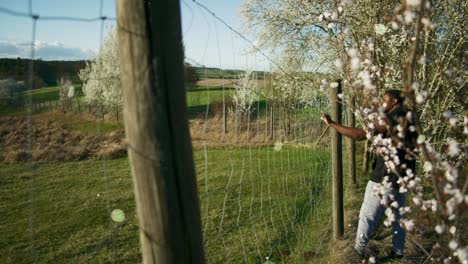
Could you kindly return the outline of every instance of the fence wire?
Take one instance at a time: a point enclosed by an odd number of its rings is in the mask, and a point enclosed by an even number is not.
[[[307,105],[296,100],[283,103],[259,97],[247,112],[240,112],[231,101],[232,94],[236,93],[236,82],[223,77],[218,87],[193,87],[187,91],[187,99],[199,194],[206,256],[208,263],[298,263],[310,262],[323,255],[324,243],[330,235],[331,197],[331,168],[327,142],[318,140],[326,128],[317,117],[328,110],[328,100],[323,98]],[[1,259],[6,263],[37,262],[86,262],[93,261],[134,263],[139,261],[138,227],[127,159],[84,160],[61,163],[35,160],[33,156],[37,142],[36,114],[61,112],[71,119],[79,119],[87,113],[94,117],[94,131],[101,134],[104,122],[122,122],[120,108],[113,109],[102,105],[89,103],[78,97],[70,100],[34,101],[32,92],[33,88],[37,25],[41,21],[73,21],[83,23],[99,23],[100,33],[99,48],[103,43],[105,22],[118,20],[103,13],[103,0],[99,1],[99,14],[93,17],[44,16],[35,13],[29,0],[28,11],[22,12],[0,6],[0,14],[32,19],[31,51],[28,73],[29,79],[28,98],[15,106],[26,112],[27,144],[25,162],[11,165],[2,163],[0,169],[12,175],[1,182],[6,191],[1,192],[2,204],[1,211],[17,212],[16,216],[10,213],[0,223],[2,236],[7,237],[2,242]],[[264,52],[259,49],[246,37],[201,3],[194,0],[192,5],[183,1],[192,11],[192,22],[201,15],[208,25],[206,42],[211,41],[210,34],[214,33],[220,68],[225,57],[217,25],[220,21],[231,34],[230,46],[235,47],[232,35],[236,35],[255,49],[280,71],[286,72]],[[264,70],[261,79],[257,76],[253,79],[260,89],[271,89],[273,74],[270,67],[270,73]],[[187,58],[190,63],[200,66],[202,79],[209,80],[208,67],[204,67],[206,51],[200,61]],[[17,224],[28,231],[27,240],[21,230],[14,228]],[[240,60],[232,53],[233,65],[241,65]],[[126,220],[118,221],[119,213]],[[28,209],[19,209],[27,203]],[[5,234],[14,229],[12,236]],[[257,59],[254,55],[253,66]]]

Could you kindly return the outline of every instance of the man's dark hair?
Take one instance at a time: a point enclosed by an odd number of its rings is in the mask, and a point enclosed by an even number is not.
[[[397,99],[397,103],[402,104],[403,104],[404,100],[404,96],[403,98],[402,93],[400,90],[389,90],[385,92],[385,95],[389,95],[391,98],[396,99]]]

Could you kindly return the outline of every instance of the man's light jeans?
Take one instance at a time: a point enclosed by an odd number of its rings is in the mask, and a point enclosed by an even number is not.
[[[379,222],[386,209],[386,207],[381,204],[381,199],[378,195],[374,193],[374,187],[379,184],[369,180],[366,189],[363,203],[361,207],[355,245],[356,250],[363,255],[365,248],[376,229]],[[399,255],[403,255],[406,232],[400,225],[398,222],[400,216],[397,209],[393,210],[397,221],[392,221],[392,235],[393,251]],[[395,197],[394,199],[398,204],[400,208],[404,206],[405,198],[405,194],[399,193],[398,189],[394,189],[392,193]]]

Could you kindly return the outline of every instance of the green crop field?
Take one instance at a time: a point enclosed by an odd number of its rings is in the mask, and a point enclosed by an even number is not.
[[[46,87],[29,91],[23,92],[21,96],[26,97],[31,96],[33,102],[54,101],[59,99],[59,94],[60,86],[53,86],[49,87]],[[73,85],[75,89],[75,97],[79,97],[83,96],[82,88],[82,84],[80,83],[74,83]]]
[[[329,152],[295,147],[284,147],[279,151],[274,151],[272,147],[194,150],[194,155],[201,208],[202,225],[204,236],[207,263],[240,263],[245,261],[249,263],[262,263],[267,256],[273,261],[293,263],[302,263],[304,252],[315,250],[318,257],[324,254],[323,239],[326,235],[330,212],[329,181]],[[101,262],[136,263],[141,259],[138,238],[138,225],[136,220],[133,190],[127,158],[112,160],[89,160],[78,162],[53,162],[30,164],[0,165],[0,198],[3,202],[0,211],[0,255],[3,263],[29,263],[33,262],[62,263],[76,262],[80,263]],[[126,219],[120,223],[111,221],[110,212],[115,209],[122,209]]]

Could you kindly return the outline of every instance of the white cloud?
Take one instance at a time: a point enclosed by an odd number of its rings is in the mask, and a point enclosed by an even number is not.
[[[35,41],[34,45],[35,49],[35,58],[40,58],[44,60],[77,60],[88,59],[92,56],[92,51],[74,47],[71,47],[59,42],[51,42]],[[0,40],[0,57],[5,58],[14,58],[18,57],[29,58],[31,55],[31,43],[25,42],[19,42],[8,40]]]

